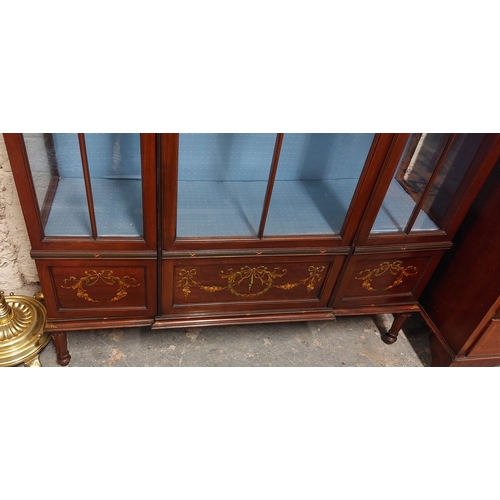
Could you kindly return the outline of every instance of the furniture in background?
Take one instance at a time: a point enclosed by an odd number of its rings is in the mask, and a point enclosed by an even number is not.
[[[455,236],[453,248],[444,256],[420,299],[432,330],[431,339],[432,366],[500,366],[500,232],[498,226],[500,219],[500,161],[493,169]]]
[[[152,329],[260,322],[326,320],[340,315],[394,313],[395,322],[383,340],[393,343],[407,315],[420,311],[419,297],[481,187],[500,154],[500,135],[489,134],[264,134],[4,134],[6,144],[48,310],[46,329],[52,331],[60,365],[70,362],[65,332],[88,329],[151,325]]]

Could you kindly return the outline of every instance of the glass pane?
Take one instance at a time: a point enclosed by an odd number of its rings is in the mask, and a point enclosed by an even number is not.
[[[138,237],[143,235],[141,165],[140,142],[140,134],[107,133],[109,134],[85,134],[86,147],[91,179],[92,191],[98,236],[119,236]]]
[[[395,178],[400,182],[400,184],[416,203],[418,202],[426,188],[430,179],[451,135],[452,134],[435,134],[426,133],[422,134],[411,134],[407,147],[398,167]],[[413,150],[413,145],[418,138],[417,146]]]
[[[411,134],[395,174],[371,232],[380,233],[402,232],[406,229],[408,222],[428,185],[434,172],[438,168],[431,188],[426,197],[410,232],[432,231],[443,229],[444,217],[471,162],[484,138],[484,134],[456,134],[445,158],[440,162],[445,148],[453,134]]]
[[[23,134],[24,140],[34,182],[37,199],[46,236],[91,236],[91,232],[85,188],[83,178],[80,151],[77,134]]]
[[[383,233],[404,232],[416,205],[420,200],[439,161],[451,134],[411,134],[404,151],[394,177],[389,187],[371,232],[376,233]],[[413,231],[429,231],[440,229],[426,213],[421,211],[413,226]]]
[[[339,234],[340,232],[374,138],[374,134],[316,134],[285,134],[281,150],[277,173],[265,229],[265,235]]]
[[[238,134],[180,134],[179,140],[177,237],[227,236],[257,236],[276,138],[276,134]]]
[[[466,173],[469,166],[486,134],[457,134],[450,150],[433,184],[433,186],[426,200],[414,226],[410,232],[420,231],[419,224],[427,215],[434,220],[439,227],[442,227],[442,222],[446,213],[455,194]]]

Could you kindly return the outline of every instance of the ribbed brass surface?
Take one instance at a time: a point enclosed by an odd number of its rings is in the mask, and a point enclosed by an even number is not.
[[[50,341],[51,337],[49,333],[44,332],[46,317],[46,308],[40,300],[44,297],[37,293],[37,298],[15,295],[6,296],[0,290],[0,366],[15,366],[23,363],[29,366],[41,366],[37,356]]]

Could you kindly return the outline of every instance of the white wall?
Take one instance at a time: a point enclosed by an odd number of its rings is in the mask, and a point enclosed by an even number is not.
[[[12,293],[31,296],[40,289],[38,275],[34,261],[30,257],[30,245],[25,224],[12,174],[2,133],[0,135],[0,289],[7,294]]]

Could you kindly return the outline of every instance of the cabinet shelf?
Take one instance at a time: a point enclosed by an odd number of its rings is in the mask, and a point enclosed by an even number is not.
[[[314,234],[339,235],[359,179],[338,179],[283,181],[276,181],[275,183],[265,230],[265,235],[269,236],[274,235],[282,236],[287,235]]]
[[[177,219],[177,237],[230,236],[256,236],[261,218],[267,181],[179,181],[179,199]],[[324,235],[339,234],[346,216],[358,179],[340,179],[336,180],[299,180],[275,181],[269,212],[264,232],[265,236],[275,236],[319,234]]]
[[[179,181],[178,185],[177,232],[177,237],[230,236],[256,236],[258,231],[266,187],[266,181]]]

